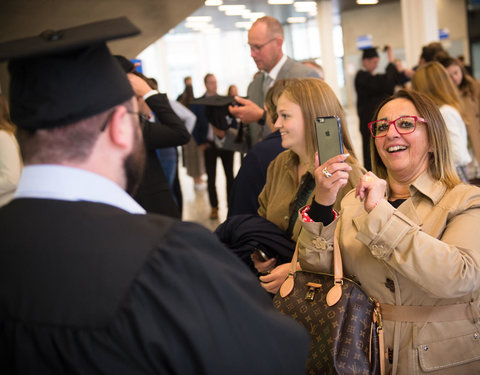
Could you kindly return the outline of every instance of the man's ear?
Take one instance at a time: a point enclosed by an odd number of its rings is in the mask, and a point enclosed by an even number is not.
[[[130,114],[127,111],[125,106],[119,105],[115,110],[111,118],[110,123],[107,129],[111,142],[118,147],[122,148],[126,148],[130,149],[132,147],[133,139],[132,133],[133,127],[131,121],[133,119],[129,119]]]

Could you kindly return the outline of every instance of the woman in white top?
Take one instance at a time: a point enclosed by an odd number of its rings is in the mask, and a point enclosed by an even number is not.
[[[0,207],[6,204],[12,199],[20,177],[20,173],[22,168],[22,164],[19,147],[15,135],[15,126],[10,122],[10,118],[7,100],[3,95],[0,95]]]
[[[438,106],[446,124],[448,132],[452,155],[458,174],[464,182],[468,182],[469,179],[466,172],[466,167],[472,160],[468,150],[468,143],[467,130],[462,115],[463,109],[459,95],[455,85],[445,68],[438,62],[434,61],[428,63],[417,70],[412,79],[412,88],[428,95]]]

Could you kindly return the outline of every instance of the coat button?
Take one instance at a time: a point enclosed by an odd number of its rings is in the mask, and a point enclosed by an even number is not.
[[[327,246],[327,244],[324,238],[320,237],[316,237],[316,238],[312,240],[312,243],[316,249],[326,250]]]
[[[426,345],[423,347],[424,351],[428,351],[428,349],[429,349],[427,345]]]
[[[480,336],[476,331],[473,336],[474,340],[478,340]]]
[[[287,221],[289,220],[289,217],[288,216],[284,216],[284,220]]]

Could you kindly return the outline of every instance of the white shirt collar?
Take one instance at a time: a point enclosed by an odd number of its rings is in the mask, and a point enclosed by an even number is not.
[[[269,73],[267,73],[273,80],[274,81],[276,80],[279,73],[279,72],[287,60],[287,55],[285,54],[284,53],[282,57],[279,61],[271,70]]]
[[[133,214],[144,214],[147,212],[118,185],[112,181],[98,174],[77,168],[58,165],[32,165],[23,167],[21,177],[14,198],[29,198],[52,199],[70,201],[87,201],[106,204],[117,207]]]

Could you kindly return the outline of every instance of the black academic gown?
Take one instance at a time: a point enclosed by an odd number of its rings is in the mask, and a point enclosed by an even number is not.
[[[358,71],[355,78],[355,87],[357,95],[357,111],[359,118],[359,126],[362,137],[363,149],[364,165],[367,170],[371,170],[370,144],[371,134],[367,124],[372,121],[372,118],[377,107],[383,100],[393,94],[395,86],[398,80],[398,73],[395,64],[388,63],[385,74],[371,74],[370,72],[363,70]]]
[[[308,335],[296,322],[275,310],[270,298],[244,264],[221,245],[209,231],[193,223],[184,223],[157,215],[133,215],[109,205],[87,202],[71,202],[41,199],[17,199],[0,209],[0,369],[3,374],[131,374],[289,374],[303,374],[308,350]]]
[[[146,149],[146,165],[143,178],[137,192],[134,197],[137,202],[149,213],[156,213],[179,218],[181,217],[181,213],[174,201],[171,190],[156,153],[156,148],[173,147],[185,144],[190,140],[190,135],[183,122],[174,112],[169,103],[166,95],[159,93],[147,98],[146,102],[159,121],[154,123],[146,122],[143,132],[143,136]]]

